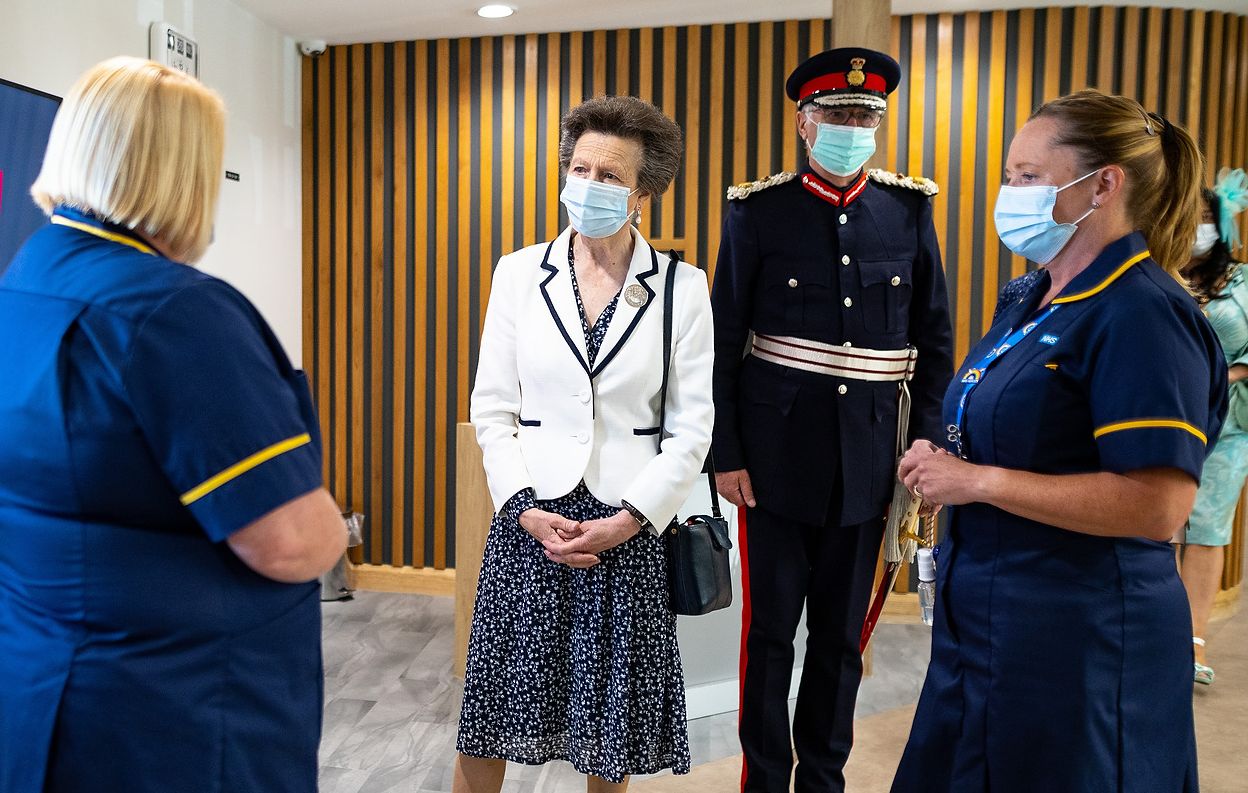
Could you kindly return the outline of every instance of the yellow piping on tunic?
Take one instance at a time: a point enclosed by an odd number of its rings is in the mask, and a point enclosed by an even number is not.
[[[1093,296],[1106,288],[1116,280],[1132,266],[1140,261],[1151,256],[1150,251],[1146,250],[1127,260],[1109,276],[1097,286],[1083,292],[1057,298],[1052,301],[1053,304],[1062,304],[1081,300]]]
[[[189,505],[225,484],[267,461],[294,449],[310,443],[310,434],[304,433],[274,444],[250,456],[217,474],[180,496],[183,505]]]
[[[66,226],[88,233],[106,240],[129,246],[149,255],[158,255],[152,248],[138,241],[125,236],[104,230],[88,224],[82,223],[60,216],[52,216],[51,223]]]
[[[1148,428],[1165,428],[1180,429],[1190,433],[1199,439],[1202,443],[1207,445],[1207,436],[1202,432],[1190,424],[1182,421],[1169,419],[1142,419],[1119,422],[1103,426],[1094,431],[1094,439],[1098,439],[1104,435],[1125,430]]]

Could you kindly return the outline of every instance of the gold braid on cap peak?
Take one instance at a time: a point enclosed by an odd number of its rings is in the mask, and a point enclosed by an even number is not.
[[[727,190],[727,198],[731,200],[744,198],[754,193],[789,181],[796,177],[797,173],[785,171],[753,182],[745,182],[731,186]]]

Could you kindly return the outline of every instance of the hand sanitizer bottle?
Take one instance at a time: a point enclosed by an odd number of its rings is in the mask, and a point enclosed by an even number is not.
[[[919,576],[918,593],[922,623],[930,627],[934,620],[933,611],[935,603],[935,565],[931,549],[921,547],[917,552],[918,576]]]

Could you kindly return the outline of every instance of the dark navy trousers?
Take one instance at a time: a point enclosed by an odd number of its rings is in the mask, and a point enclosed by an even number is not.
[[[862,674],[859,640],[871,594],[884,525],[882,517],[857,525],[833,527],[806,524],[758,508],[743,510],[739,535],[742,556],[743,614],[741,665],[742,689],[739,733],[743,751],[742,791],[776,793],[788,792],[795,749],[797,764],[794,789],[798,793],[844,791],[843,769],[852,744],[855,701]],[[804,606],[807,612],[808,639],[790,740],[788,697],[794,661],[793,641]]]

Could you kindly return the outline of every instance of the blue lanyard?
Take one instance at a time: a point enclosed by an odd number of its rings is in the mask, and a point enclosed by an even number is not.
[[[981,381],[992,366],[1062,306],[1054,302],[1040,317],[1016,330],[1008,330],[999,343],[974,365],[968,369],[961,379],[963,389],[957,406],[956,423],[948,425],[948,440],[955,444],[958,456],[965,459],[965,454],[962,440],[966,406],[970,393]]]

